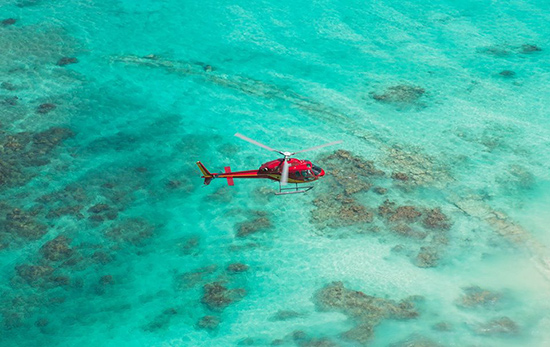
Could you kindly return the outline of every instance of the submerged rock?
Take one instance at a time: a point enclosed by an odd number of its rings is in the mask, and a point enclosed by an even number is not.
[[[519,48],[521,49],[520,52],[524,54],[530,54],[528,53],[539,52],[543,50],[539,47],[535,45],[531,44],[524,44]]]
[[[176,277],[176,287],[181,290],[189,289],[203,282],[206,277],[214,273],[217,269],[217,265],[214,264],[209,266],[200,268],[193,271],[182,274]]]
[[[491,47],[486,47],[480,48],[477,50],[480,54],[481,53],[497,57],[503,57],[508,55],[511,53],[507,49],[499,46],[489,46]]]
[[[227,271],[231,273],[239,273],[248,271],[249,267],[248,265],[241,263],[231,263],[233,264],[229,264],[227,268]]]
[[[514,335],[519,333],[519,327],[514,321],[507,317],[501,317],[490,320],[486,323],[480,324],[475,328],[475,332],[481,335]]]
[[[230,289],[224,286],[222,282],[212,282],[204,285],[203,290],[203,294],[201,302],[210,309],[214,311],[221,311],[234,302],[241,300],[246,294],[246,290],[242,288]]]
[[[0,25],[4,26],[8,26],[12,25],[16,23],[16,19],[12,18],[8,18],[3,20],[0,22]]]
[[[252,234],[258,233],[258,232],[267,230],[272,227],[271,221],[265,216],[261,216],[254,219],[240,223],[237,227],[237,232],[236,237],[246,237]]]
[[[414,206],[400,206],[389,216],[388,220],[391,222],[402,221],[409,222],[413,222],[417,220],[422,214],[421,212],[417,210]]]
[[[45,258],[51,261],[65,260],[73,254],[73,250],[69,246],[70,241],[66,237],[61,235],[50,241],[44,244],[40,250],[40,251]]]
[[[49,280],[50,276],[53,274],[54,270],[51,266],[41,265],[20,265],[16,267],[17,275],[23,279],[32,286],[36,286],[41,284],[45,281]]]
[[[56,64],[56,65],[61,66],[63,66],[78,63],[78,59],[74,57],[62,57],[64,58],[60,58]]]
[[[452,324],[451,324],[447,322],[439,322],[432,326],[433,329],[437,331],[444,332],[451,331],[453,328]]]
[[[96,204],[88,209],[88,212],[94,213],[96,214],[107,211],[110,209],[109,205],[105,204]]]
[[[182,241],[178,243],[178,246],[185,255],[194,255],[198,254],[199,251],[200,239],[198,236],[193,235],[183,239]]]
[[[373,188],[374,192],[380,195],[385,195],[387,193],[387,189],[382,187],[377,187]]]
[[[324,194],[317,197],[313,202],[317,209],[312,210],[312,222],[321,228],[327,226],[332,228],[336,228],[344,226],[359,225],[373,222],[374,214],[364,206],[353,198],[341,195],[335,196],[332,194]]]
[[[400,181],[408,181],[409,179],[409,177],[404,173],[398,172],[394,172],[391,177],[392,179]]]
[[[380,94],[373,93],[372,96],[375,100],[388,103],[414,103],[425,93],[425,89],[417,86],[403,85],[397,85],[395,86],[388,87],[384,93]]]
[[[407,148],[398,145],[394,145],[387,150],[387,157],[384,161],[386,165],[394,170],[395,175],[400,174],[394,178],[400,185],[409,186],[423,186],[431,184],[440,185],[453,179],[449,174],[449,169],[447,165],[439,164],[437,158],[423,154],[420,149],[415,147]]]
[[[464,294],[465,295],[461,296],[457,304],[459,306],[467,308],[480,307],[494,307],[501,300],[502,296],[501,294],[489,291],[490,290],[483,289],[477,286],[472,286],[470,287],[463,288]]]
[[[281,310],[274,314],[271,318],[271,320],[276,321],[284,321],[301,317],[305,316],[302,313],[290,310]]]
[[[57,107],[55,104],[51,103],[42,103],[44,104],[40,104],[37,109],[36,112],[40,114],[46,114],[52,111]]]
[[[47,226],[36,221],[33,214],[23,211],[19,209],[14,209],[6,215],[6,220],[3,224],[3,228],[5,232],[16,235],[23,238],[31,240],[36,240],[40,238],[47,233],[48,229]]]
[[[396,343],[390,344],[389,347],[442,347],[442,345],[426,337],[417,334],[413,334],[404,340]]]
[[[174,316],[178,314],[177,310],[173,308],[168,308],[158,315],[147,325],[143,328],[146,331],[154,332],[159,330],[168,328],[170,322]]]
[[[14,91],[17,90],[17,87],[13,84],[9,82],[3,82],[0,84],[0,88],[10,91]]]
[[[500,72],[499,71],[499,75],[503,77],[510,78],[515,76],[517,74],[514,71],[510,70],[504,70]]]
[[[423,224],[427,229],[440,230],[449,230],[450,226],[449,218],[441,212],[440,208],[433,208],[435,209],[428,210],[423,220]]]
[[[326,179],[332,190],[333,194],[341,192],[346,195],[352,195],[361,192],[367,192],[372,186],[371,180],[384,176],[384,172],[376,168],[373,161],[365,160],[358,156],[353,155],[350,151],[338,150],[327,156],[321,157],[318,161],[320,165],[324,166],[328,174]]]
[[[439,254],[436,248],[429,246],[423,246],[415,259],[415,265],[422,268],[428,268],[437,266],[439,261]]]
[[[105,234],[108,238],[116,241],[127,242],[137,246],[143,246],[146,240],[153,236],[153,233],[155,229],[154,226],[150,225],[146,220],[137,218],[130,218],[125,220],[121,223],[113,227],[108,229]]]
[[[218,327],[220,323],[220,319],[218,316],[206,315],[207,316],[203,316],[197,323],[197,326],[201,329],[210,330],[214,330]]]
[[[374,327],[380,323],[383,319],[409,319],[417,317],[420,314],[416,311],[414,303],[410,300],[406,300],[399,302],[367,295],[362,292],[345,288],[342,282],[332,282],[316,292],[314,299],[317,308],[322,311],[338,311],[343,313],[358,323],[355,327],[343,334],[344,337],[365,343],[372,337]]]

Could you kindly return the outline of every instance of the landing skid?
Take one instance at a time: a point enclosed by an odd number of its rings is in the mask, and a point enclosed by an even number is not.
[[[279,181],[279,192],[275,193],[275,195],[282,195],[291,194],[304,193],[314,188],[312,187],[314,186],[301,187],[299,188],[297,183],[296,182],[295,187],[291,188],[287,187],[283,188]]]

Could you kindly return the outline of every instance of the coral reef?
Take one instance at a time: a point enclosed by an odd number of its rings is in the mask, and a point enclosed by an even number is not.
[[[428,246],[421,247],[419,252],[415,259],[415,265],[422,268],[428,268],[437,266],[440,258],[438,250],[435,247]]]
[[[248,271],[249,267],[248,265],[241,263],[232,263],[227,266],[227,271],[230,273],[239,273]]]
[[[23,211],[19,209],[14,209],[6,215],[5,221],[0,224],[0,231],[26,239],[31,240],[35,240],[39,239],[46,234],[48,230],[47,226],[36,221],[34,213]]]
[[[44,244],[40,250],[41,254],[48,260],[53,261],[65,260],[73,254],[73,250],[69,246],[70,240],[65,237],[61,235],[50,241]]]
[[[44,104],[40,104],[37,109],[36,112],[40,114],[46,114],[52,111],[58,107],[54,104],[52,103],[42,103]]]
[[[65,140],[75,135],[72,131],[65,128],[54,127],[47,130],[36,133],[23,132],[12,134],[0,133],[0,154],[3,158],[0,162],[0,190],[11,187],[25,185],[36,173],[30,168],[42,166],[49,163],[49,159],[51,152]]]
[[[302,313],[290,310],[280,310],[271,317],[271,320],[276,321],[284,321],[302,317],[305,315]]]
[[[200,268],[193,271],[182,274],[176,277],[176,288],[183,290],[191,288],[199,284],[207,277],[212,274],[217,270],[217,266],[214,264],[209,266]]]
[[[246,290],[242,288],[230,289],[226,287],[223,283],[218,281],[210,283],[204,285],[203,290],[203,295],[201,301],[205,306],[211,310],[216,311],[221,311],[234,302],[241,300],[246,294]]]
[[[459,299],[457,303],[458,306],[466,308],[483,307],[487,308],[494,307],[499,303],[502,298],[501,294],[484,289],[477,286],[471,286],[469,287],[463,288],[464,294]]]
[[[16,23],[16,19],[12,18],[9,18],[5,19],[1,21],[0,20],[0,25],[6,27],[4,26],[9,26],[14,24]]]
[[[197,327],[201,329],[210,330],[214,330],[218,327],[220,323],[220,318],[217,316],[208,315],[201,317],[201,318],[197,323]]]
[[[495,318],[490,320],[485,323],[482,323],[476,326],[474,329],[477,334],[484,335],[514,335],[519,333],[520,329],[518,325],[512,320],[508,317],[503,317]]]
[[[354,198],[341,195],[334,196],[333,194],[324,194],[317,197],[313,202],[317,209],[312,210],[311,219],[312,223],[322,229],[325,227],[336,228],[344,226],[359,225],[372,222],[374,216],[373,212],[369,211],[366,207],[358,203]]]
[[[520,48],[520,53],[527,54],[538,52],[542,51],[543,50],[539,47],[533,44],[523,44]]]
[[[63,66],[78,63],[78,59],[74,57],[62,57],[57,61],[56,65],[61,66]]]
[[[153,332],[164,329],[168,328],[169,325],[174,316],[178,314],[177,310],[173,308],[168,308],[154,318],[150,323],[143,327],[143,330]]]
[[[323,166],[329,174],[326,179],[331,188],[341,191],[346,195],[351,195],[360,192],[369,190],[372,185],[371,180],[384,176],[384,172],[376,168],[373,161],[365,160],[358,156],[353,155],[350,151],[338,150],[333,153],[319,158],[318,163]]]
[[[155,228],[144,219],[138,218],[129,218],[119,222],[113,227],[106,229],[105,236],[114,241],[125,242],[138,246],[143,246],[146,244],[146,240],[153,236]]]
[[[389,347],[442,347],[442,345],[426,337],[416,334],[412,334],[412,335],[406,338],[405,340],[390,344]]]
[[[383,319],[410,319],[415,318],[420,314],[416,311],[414,302],[410,299],[399,302],[367,295],[362,292],[345,288],[342,282],[332,282],[316,292],[314,299],[317,308],[322,311],[338,311],[343,313],[356,322],[356,326],[343,334],[343,337],[357,341],[361,343],[367,343],[372,337],[374,333],[374,327],[380,323]]]
[[[417,86],[403,85],[396,85],[388,87],[382,94],[373,93],[372,95],[373,99],[381,102],[390,103],[403,103],[408,104],[417,102],[420,97],[425,94],[425,89]]]
[[[402,146],[395,145],[387,149],[387,156],[383,163],[394,170],[392,178],[401,184],[409,186],[416,186],[433,185],[440,186],[452,180],[447,167],[438,163],[436,159],[430,156],[423,154],[420,149],[413,147],[406,149]]]
[[[272,223],[266,215],[260,215],[253,219],[237,224],[237,231],[236,236],[240,238],[246,237],[259,232],[264,231],[272,227]]]
[[[506,78],[510,78],[515,76],[517,74],[514,71],[510,70],[501,70],[503,71],[499,72],[499,75]]]

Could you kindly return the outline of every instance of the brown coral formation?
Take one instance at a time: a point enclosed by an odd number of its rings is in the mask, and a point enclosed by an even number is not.
[[[345,288],[342,282],[333,282],[328,284],[317,292],[314,299],[317,308],[322,311],[338,311],[343,313],[356,322],[356,326],[343,334],[344,337],[362,343],[366,343],[373,337],[374,329],[382,320],[389,319],[410,319],[418,317],[419,313],[416,311],[414,302],[410,299],[397,302],[368,295],[362,292]]]
[[[437,230],[448,230],[450,227],[450,222],[448,217],[442,213],[439,208],[429,209],[425,214],[425,217],[422,222],[424,227],[428,229]]]
[[[388,87],[382,94],[373,93],[372,95],[373,99],[381,102],[390,103],[398,103],[411,104],[417,102],[420,97],[425,94],[425,89],[417,86],[403,85],[396,85]]]
[[[317,209],[312,210],[311,221],[321,229],[325,227],[336,228],[344,226],[359,225],[373,222],[374,214],[352,197],[347,197],[343,195],[335,196],[331,194],[324,194],[317,197],[313,202]]]
[[[239,273],[248,271],[249,267],[248,265],[241,263],[232,263],[227,266],[227,271],[230,273]]]
[[[41,254],[48,260],[53,261],[65,260],[73,254],[73,250],[69,246],[70,240],[63,236],[59,236],[54,239],[44,244],[40,250]]]
[[[428,268],[437,266],[440,258],[439,252],[435,247],[428,246],[421,247],[419,252],[415,259],[415,265],[422,268]]]
[[[318,159],[319,164],[325,168],[329,176],[327,177],[330,185],[338,190],[342,190],[345,195],[351,195],[363,191],[368,191],[372,185],[371,180],[384,176],[384,172],[376,168],[373,161],[365,160],[358,156],[353,155],[350,151],[338,150],[331,154]]]
[[[220,318],[217,316],[208,315],[201,317],[201,319],[197,322],[197,326],[201,329],[210,330],[214,330],[218,327],[220,323]]]
[[[2,159],[0,161],[0,189],[11,187],[24,185],[37,173],[30,168],[42,166],[49,163],[49,157],[52,151],[64,141],[74,135],[71,130],[64,128],[54,127],[47,130],[36,133],[23,132],[12,134],[0,133],[0,154]]]
[[[216,311],[221,311],[234,302],[241,300],[246,294],[246,290],[242,288],[230,289],[225,286],[222,282],[217,281],[204,285],[203,290],[203,295],[201,301],[205,306],[211,310]]]
[[[145,245],[147,239],[153,236],[155,228],[144,219],[136,218],[130,218],[123,221],[115,226],[108,229],[105,234],[109,239],[120,242],[124,242],[139,246]]]
[[[412,147],[407,149],[401,146],[395,145],[387,149],[387,157],[384,163],[395,171],[392,177],[400,185],[412,186],[441,185],[448,182],[452,179],[446,166],[439,164],[435,158],[422,153],[420,149]]]
[[[267,216],[259,216],[253,219],[243,222],[237,225],[237,231],[236,236],[241,238],[246,237],[259,232],[264,231],[272,227],[272,223]]]
[[[514,335],[519,333],[520,329],[518,325],[513,320],[508,317],[502,316],[504,317],[495,318],[490,320],[485,323],[480,324],[474,329],[477,334],[484,335]]]
[[[36,221],[36,218],[34,213],[23,211],[19,209],[14,209],[7,214],[4,222],[0,224],[0,229],[6,233],[30,240],[37,240],[47,233],[47,226]]]
[[[469,287],[463,288],[464,294],[460,298],[457,303],[458,306],[466,308],[484,307],[486,308],[493,307],[499,303],[503,296],[499,293],[493,292],[486,289],[481,288],[478,286],[471,286]]]

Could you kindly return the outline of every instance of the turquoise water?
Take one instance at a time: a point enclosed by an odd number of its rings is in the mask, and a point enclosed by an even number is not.
[[[0,24],[0,226],[0,346],[271,346],[441,345],[446,346],[545,346],[549,345],[550,215],[550,88],[550,14],[547,1],[437,1],[423,4],[407,1],[280,1],[276,2],[218,1],[203,3],[186,1],[4,0],[0,6],[0,20],[15,18],[15,24]],[[275,182],[236,180],[234,188],[219,180],[204,188],[194,161],[200,160],[213,172],[229,165],[235,170],[252,169],[275,157],[233,136],[237,131],[276,148],[296,150],[342,139],[344,144],[303,155],[326,169],[328,175],[308,194],[274,197]],[[408,319],[365,304],[371,296],[390,306],[409,297],[416,315]],[[334,281],[342,282],[354,299],[342,304],[323,302],[319,293]],[[399,217],[398,206],[413,206],[418,215]],[[430,225],[431,209],[439,209],[446,219]],[[77,57],[78,63],[56,66],[62,57]],[[395,203],[387,215],[383,209],[385,199]],[[255,232],[242,238],[236,235],[248,227]],[[385,175],[366,170],[371,164]],[[355,328],[362,337],[346,333]]]

